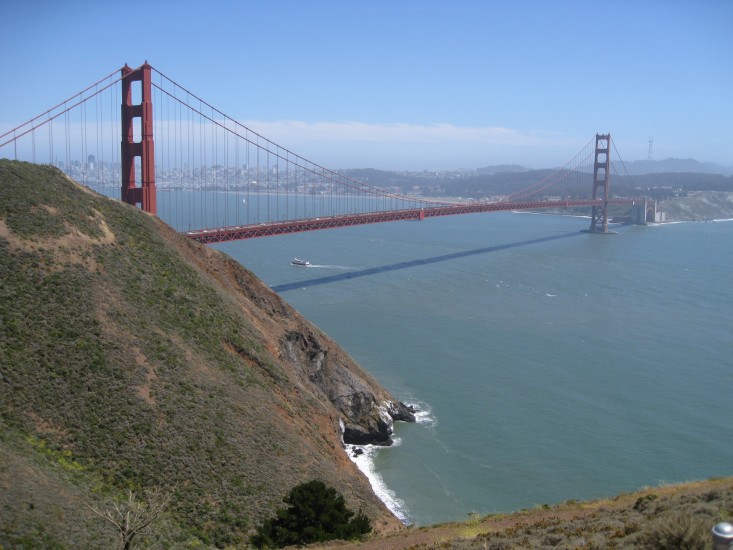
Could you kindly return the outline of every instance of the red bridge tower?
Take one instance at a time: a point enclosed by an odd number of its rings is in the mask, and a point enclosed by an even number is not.
[[[593,205],[589,232],[596,233],[608,233],[608,209],[609,191],[610,157],[611,139],[610,134],[596,134],[595,159],[594,165],[593,188],[593,200],[599,200],[599,189],[603,187],[603,204],[598,206]]]
[[[153,120],[151,82],[151,66],[147,62],[135,71],[126,65],[122,69],[122,94],[121,117],[122,122],[121,165],[122,184],[121,195],[122,201],[135,205],[139,204],[144,211],[156,215],[155,163],[153,133]],[[132,104],[132,83],[141,82],[141,103]],[[141,134],[141,141],[134,142],[134,119],[139,119],[139,130]],[[141,187],[136,186],[136,157],[140,158]]]

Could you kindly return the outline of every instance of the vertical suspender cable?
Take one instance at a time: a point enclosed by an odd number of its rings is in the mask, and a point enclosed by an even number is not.
[[[155,149],[157,163],[161,170],[156,172],[158,195],[158,212],[164,206],[166,213],[165,218],[167,223],[178,229],[178,223],[175,206],[171,193],[171,170],[175,170],[176,162],[171,165],[171,157],[175,159],[176,151],[176,135],[175,131],[176,125],[175,119],[171,121],[171,101],[168,95],[164,95],[161,88],[153,88],[153,93],[158,95],[156,102],[153,106],[154,119],[157,127],[154,134],[157,145]],[[170,152],[173,145],[173,153]]]
[[[174,168],[174,174],[169,174],[169,178],[174,189],[176,217],[178,221],[179,232],[183,227],[183,211],[182,194],[183,184],[184,160],[185,133],[183,115],[183,106],[177,88],[174,83],[174,89],[173,110],[177,128],[177,142],[176,155],[178,159],[178,163]]]
[[[206,134],[204,124],[205,119],[200,114],[199,127],[199,182],[197,188],[198,189],[197,194],[200,194],[200,198],[198,198],[197,203],[201,218],[198,227],[204,227],[209,228],[207,218],[203,215],[206,209],[206,195],[204,192],[203,194],[207,168],[206,161],[205,136]]]
[[[229,132],[225,125],[224,134],[224,152],[225,158],[224,162],[225,170],[225,189],[226,191],[224,195],[224,227],[228,226],[228,214],[231,202],[229,199],[229,168],[230,170],[229,161]]]
[[[235,133],[234,138],[234,174],[235,176],[234,183],[236,191],[235,196],[235,225],[240,226],[241,196],[242,191],[240,183],[239,160],[239,138]]]
[[[118,125],[119,117],[118,110],[120,109],[119,105],[118,86],[113,86],[114,92],[110,94],[110,109],[111,131],[110,141],[111,149],[112,175],[112,184],[122,181],[118,171],[118,157],[117,152],[120,146],[115,144],[119,143],[120,134]],[[118,185],[116,189],[120,189]]]
[[[286,195],[286,217],[289,221],[290,218],[289,209],[290,203],[290,172],[289,153],[286,149],[285,161],[285,165]]]
[[[212,107],[211,112],[211,122],[210,122],[212,138],[212,146],[211,158],[212,166],[212,178],[211,193],[213,217],[213,227],[219,227],[219,222],[217,214],[218,198],[216,191],[215,191],[218,185],[218,167],[217,128],[214,119],[214,112]]]
[[[95,161],[96,175],[97,191],[100,192],[100,165],[102,161],[102,156],[100,153],[100,114],[98,84],[95,87],[95,118],[96,122],[95,127],[96,131],[95,152]]]
[[[69,126],[69,113],[66,109],[66,104],[64,104],[65,109],[64,116],[64,131],[65,139],[64,137],[65,155],[65,166],[64,170],[68,173],[69,169],[69,159],[70,155],[69,148],[70,133]]]
[[[54,158],[53,135],[53,119],[49,119],[49,156],[50,154],[49,163],[50,165],[55,166]]]
[[[191,230],[192,210],[192,206],[193,202],[192,198],[193,194],[193,161],[192,157],[193,145],[193,111],[188,109],[187,140],[187,156],[188,170],[187,181],[186,183],[188,192],[186,195],[186,200],[188,204],[189,213],[188,218],[189,224],[188,229]],[[186,99],[187,97],[186,104],[188,107],[190,100],[190,96],[187,91]]]
[[[245,144],[246,146],[246,200],[247,200],[245,212],[246,216],[246,223],[248,224],[252,223],[250,216],[251,196],[250,198],[251,181],[252,181],[250,161],[250,149],[251,145],[248,139]]]
[[[81,151],[81,155],[80,164],[82,179],[82,183],[86,185],[86,172],[85,168],[86,164],[85,156],[86,134],[86,119],[85,114],[84,104],[80,104],[80,129]]]

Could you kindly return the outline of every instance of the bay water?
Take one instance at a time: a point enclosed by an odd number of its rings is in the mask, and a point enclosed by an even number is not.
[[[330,335],[399,399],[420,408],[419,423],[395,425],[396,444],[388,448],[367,448],[360,464],[379,494],[405,522],[420,525],[467,518],[467,514],[507,512],[561,501],[600,498],[648,486],[733,474],[733,222],[667,224],[643,227],[623,226],[613,235],[584,234],[588,219],[536,214],[492,213],[380,224],[233,242],[214,245],[254,272],[313,323]],[[308,268],[290,265],[295,256],[312,262]]]

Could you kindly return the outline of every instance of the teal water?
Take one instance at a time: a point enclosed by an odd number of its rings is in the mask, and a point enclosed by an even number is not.
[[[733,222],[689,223],[647,227],[619,227],[616,235],[598,236],[578,232],[589,224],[587,219],[542,215],[496,213],[338,229],[216,245],[255,273],[342,346],[400,400],[417,404],[426,414],[419,424],[397,424],[398,445],[368,452],[373,483],[404,519],[419,525],[466,518],[466,514],[503,512],[568,500],[604,497],[646,486],[733,474]],[[308,269],[289,265],[293,255],[312,261]]]

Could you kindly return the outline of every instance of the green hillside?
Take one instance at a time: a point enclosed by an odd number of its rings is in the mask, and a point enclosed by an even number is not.
[[[181,237],[153,216],[85,190],[52,167],[0,160],[0,548],[111,548],[116,532],[91,510],[111,509],[132,491],[145,502],[157,494],[171,497],[144,540],[194,547],[240,545],[258,523],[271,514],[291,487],[314,478],[323,480],[344,495],[350,508],[364,510],[377,530],[388,531],[400,527],[343,451],[339,420],[356,429],[386,431],[377,411],[379,404],[396,402],[337,346],[231,258]],[[334,401],[329,376],[358,396],[360,410]]]

